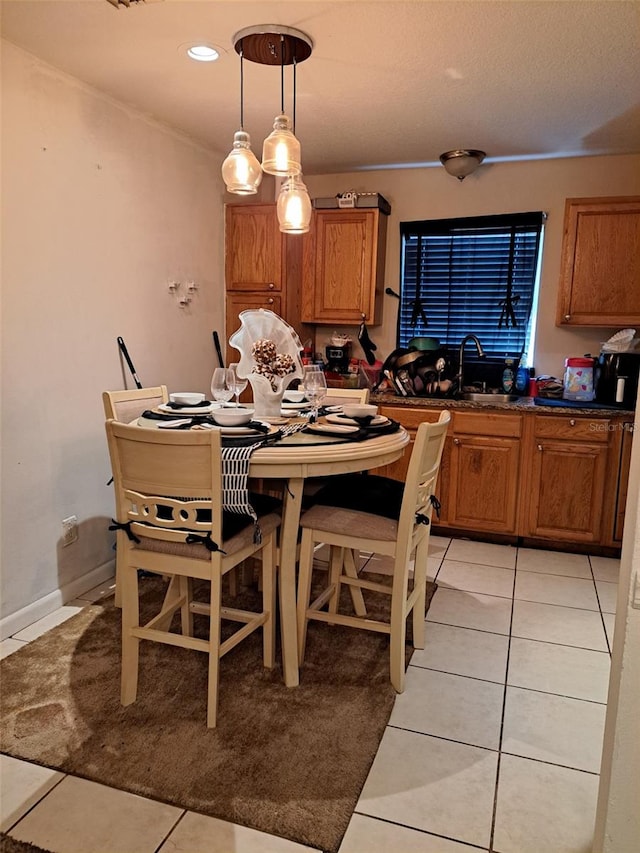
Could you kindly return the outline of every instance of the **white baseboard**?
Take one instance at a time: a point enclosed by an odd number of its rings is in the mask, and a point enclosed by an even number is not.
[[[6,639],[42,618],[96,586],[115,575],[115,559],[112,559],[92,570],[88,573],[11,614],[0,620],[0,640]]]

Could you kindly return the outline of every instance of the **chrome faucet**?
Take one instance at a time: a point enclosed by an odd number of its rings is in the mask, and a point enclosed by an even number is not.
[[[463,393],[463,357],[465,344],[471,340],[475,343],[479,358],[484,358],[485,354],[479,339],[476,335],[468,334],[462,340],[459,347],[459,364],[457,376],[458,388],[458,393]]]

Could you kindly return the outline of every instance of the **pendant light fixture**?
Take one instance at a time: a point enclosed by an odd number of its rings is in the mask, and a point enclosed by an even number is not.
[[[256,194],[262,179],[262,171],[259,162],[250,147],[250,135],[244,131],[244,95],[243,56],[242,42],[240,42],[240,129],[235,133],[232,150],[223,163],[222,168],[222,176],[228,192],[241,195]]]
[[[272,132],[263,142],[262,168],[264,172],[282,177],[301,174],[301,157],[300,144],[291,128],[289,117],[285,114],[284,95],[284,35],[280,34],[281,91],[281,107],[280,114],[275,118]],[[295,75],[296,62],[294,51],[293,63]],[[294,103],[295,101],[295,81],[294,83]]]
[[[313,45],[309,36],[297,29],[278,25],[260,25],[240,30],[234,37],[234,47],[241,57],[260,64],[280,66],[281,94],[280,113],[275,119],[272,133],[264,140],[261,170],[266,173],[285,178],[277,203],[277,212],[281,231],[294,234],[308,232],[311,215],[311,204],[306,187],[301,178],[301,163],[300,144],[295,135],[296,85],[296,66],[311,55]],[[293,124],[285,112],[284,81],[284,69],[286,65],[293,65]]]
[[[309,232],[312,211],[312,204],[306,186],[303,182],[301,174],[289,176],[281,188],[277,202],[277,214],[281,232],[292,234],[300,234]]]

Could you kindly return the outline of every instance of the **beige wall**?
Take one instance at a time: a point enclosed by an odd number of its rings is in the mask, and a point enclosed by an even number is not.
[[[31,616],[42,615],[95,579],[113,558],[112,535],[105,530],[113,505],[100,392],[134,385],[128,370],[122,371],[116,338],[123,335],[143,384],[167,383],[170,390],[207,390],[215,360],[211,330],[223,330],[223,188],[220,177],[220,157],[124,108],[3,41],[2,58],[2,616],[32,605]],[[168,278],[193,279],[200,285],[191,307],[182,311],[166,288]],[[61,519],[76,514],[81,530],[77,544],[60,548]]]
[[[461,182],[449,175],[442,167],[388,170],[319,176],[304,176],[311,197],[329,197],[351,189],[361,192],[380,192],[390,203],[392,209],[388,224],[386,274],[385,284],[399,291],[400,258],[399,222],[405,221],[540,210],[547,212],[540,295],[538,329],[534,360],[537,372],[562,376],[565,357],[599,351],[601,341],[608,339],[615,329],[569,329],[555,327],[557,287],[559,276],[565,198],[640,194],[640,155],[627,155],[546,160],[482,165],[478,171]],[[384,296],[383,325],[368,330],[382,359],[394,349],[398,302],[394,297]],[[316,344],[322,349],[333,328],[320,326]],[[356,338],[357,328],[350,331],[354,340],[353,355],[363,357]]]

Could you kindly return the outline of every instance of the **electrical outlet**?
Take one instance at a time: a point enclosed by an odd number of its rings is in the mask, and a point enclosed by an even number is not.
[[[78,528],[77,524],[78,520],[75,515],[62,520],[63,535],[62,536],[62,544],[64,548],[78,540]]]

